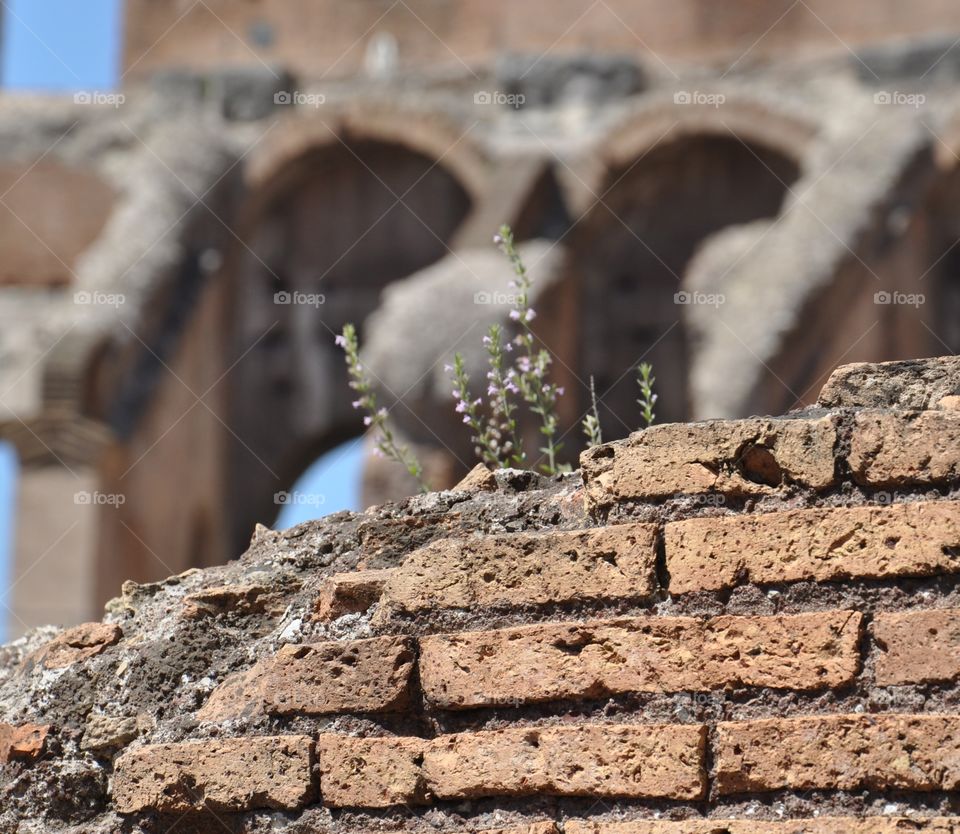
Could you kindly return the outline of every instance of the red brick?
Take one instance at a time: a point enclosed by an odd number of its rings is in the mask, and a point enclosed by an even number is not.
[[[853,578],[881,579],[900,576],[924,576],[960,572],[960,502],[933,501],[851,508],[811,509],[716,518],[701,518],[667,524],[664,533],[670,593],[725,589],[741,583],[777,583],[803,580],[830,581]]]
[[[304,736],[274,736],[208,740],[175,744],[151,745],[126,752],[116,760],[113,781],[113,796],[116,809],[120,814],[147,811],[179,813],[206,809],[225,812],[258,809],[296,810],[303,807],[314,797],[311,769],[312,740]]]
[[[190,619],[231,615],[238,616],[246,616],[264,611],[267,603],[268,589],[258,585],[233,585],[207,588],[185,597],[183,605],[184,617]]]
[[[714,753],[716,765],[715,786],[720,795],[788,789],[953,791],[960,788],[960,715],[846,714],[784,719],[779,718],[718,724]]]
[[[411,553],[386,584],[382,601],[388,609],[415,612],[440,608],[471,608],[479,606],[543,604],[598,599],[629,599],[649,596],[654,590],[656,526],[651,524],[628,524],[579,531],[503,534],[439,540]]]
[[[18,725],[0,722],[0,764],[5,764],[15,759],[27,760],[31,761],[37,759],[43,752],[44,746],[50,729],[50,725],[40,725],[29,723]]]
[[[675,495],[711,492],[754,495],[773,492],[783,484],[796,483],[819,490],[834,484],[834,448],[837,436],[834,417],[824,417],[815,420],[780,418],[658,425],[633,434],[625,440],[592,448],[583,453],[580,460],[588,501],[593,508],[605,509],[621,501],[637,499],[661,499]]]
[[[422,686],[427,699],[437,707],[458,709],[503,704],[597,697],[639,691],[702,691],[731,686],[755,686],[808,690],[842,686],[854,680],[859,664],[858,645],[862,616],[851,610],[822,613],[764,617],[723,616],[708,620],[685,617],[642,617],[579,623],[551,623],[481,632],[466,632],[422,638],[419,666]]]
[[[566,820],[565,834],[911,834],[916,831],[931,834],[960,834],[960,818],[903,818],[879,816],[858,818],[844,817],[818,817],[806,819],[772,821],[768,820],[694,819],[683,821],[592,821]]]
[[[216,721],[263,711],[280,715],[299,714],[318,715],[345,712],[383,712],[400,710],[407,704],[410,675],[414,661],[414,644],[412,638],[388,636],[361,640],[283,646],[276,654],[263,659],[250,669],[231,676],[218,686],[198,714],[199,720]]]
[[[333,807],[357,807],[378,808],[399,805],[425,804],[429,801],[421,766],[428,741],[407,737],[359,738],[325,732],[317,740],[317,753],[320,769],[320,788],[323,804]]]
[[[892,487],[939,483],[960,479],[960,411],[934,410],[921,412],[866,411],[856,415],[848,461],[854,478],[859,483],[876,487]]]
[[[430,792],[440,799],[537,795],[643,798],[699,799],[705,794],[706,780],[703,768],[706,728],[699,725],[594,725],[514,728],[438,737],[428,746],[422,767]]]
[[[875,674],[877,684],[884,686],[957,680],[960,676],[960,609],[950,609],[876,614],[871,629],[879,649]]]
[[[363,570],[336,574],[325,579],[322,585],[314,607],[313,618],[319,621],[326,621],[338,618],[346,614],[365,612],[378,601],[392,570],[387,568],[378,570]]]
[[[27,659],[27,663],[38,662],[48,669],[56,669],[65,668],[77,662],[91,658],[105,651],[108,647],[117,643],[122,637],[122,631],[117,625],[104,623],[85,623],[67,629]]]

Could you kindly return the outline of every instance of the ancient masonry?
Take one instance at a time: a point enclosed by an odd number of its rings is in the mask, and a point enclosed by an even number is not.
[[[960,833],[960,358],[849,366],[834,372],[816,406],[781,417],[660,425],[583,454],[581,471],[552,481],[525,472],[476,470],[458,488],[274,532],[260,527],[240,561],[146,585],[127,583],[100,623],[36,632],[0,651],[0,832],[151,832],[534,832],[542,834]]]

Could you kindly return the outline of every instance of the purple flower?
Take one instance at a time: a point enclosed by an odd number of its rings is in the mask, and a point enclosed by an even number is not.
[[[498,233],[493,236],[493,240],[494,244],[499,246],[503,243],[503,239],[501,235]]]
[[[520,312],[514,309],[510,311],[509,316],[511,320],[516,321],[520,321]]]
[[[536,311],[532,308],[528,308],[524,317],[526,322],[531,322],[536,316]]]
[[[488,388],[487,390],[488,396],[493,396],[497,394],[497,388],[495,385],[491,384]]]
[[[346,349],[347,343],[345,336],[341,335],[335,335],[335,344]]]
[[[454,408],[457,413],[465,413],[467,409],[467,403],[461,399]]]
[[[503,347],[506,352],[512,352],[513,348],[511,342],[506,342]]]
[[[491,345],[492,344],[492,340],[490,336],[489,335],[485,335],[482,340],[483,344],[487,346]]]
[[[365,426],[369,426],[372,424],[373,420],[372,416],[366,415],[368,416],[365,416],[363,421]]]
[[[451,372],[454,370],[452,365],[448,364],[444,364],[444,371],[447,372]]]
[[[357,409],[359,409],[362,405],[362,404],[361,400],[356,400],[351,403],[352,408]]]
[[[471,421],[471,419],[469,415],[465,415],[463,418],[463,423],[468,425]]]
[[[565,392],[565,388],[561,386],[560,386],[556,388],[556,394],[559,396],[563,396],[564,392]]]
[[[381,458],[387,457],[382,449],[379,445],[372,449],[372,453],[374,457]]]

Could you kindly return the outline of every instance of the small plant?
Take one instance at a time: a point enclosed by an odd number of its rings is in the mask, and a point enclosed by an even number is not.
[[[655,419],[654,406],[658,398],[657,394],[652,390],[656,380],[653,374],[653,369],[651,363],[643,362],[638,365],[638,384],[640,388],[641,396],[637,401],[641,408],[641,415],[646,427],[651,426]]]
[[[548,350],[539,346],[531,328],[531,323],[537,315],[529,303],[529,293],[533,283],[515,246],[512,232],[509,226],[503,225],[494,240],[508,258],[516,276],[510,286],[517,291],[514,308],[510,313],[510,318],[519,325],[519,332],[515,339],[518,349],[515,363],[516,371],[516,382],[520,394],[532,413],[538,416],[541,422],[540,431],[544,438],[544,446],[539,449],[546,457],[546,462],[540,465],[541,470],[548,475],[569,471],[570,467],[556,462],[563,445],[556,438],[558,431],[557,402],[564,392],[563,388],[549,381],[548,372],[553,360]]]
[[[508,316],[516,328],[516,334],[511,340],[500,324],[491,325],[483,340],[487,356],[486,393],[474,396],[462,354],[457,353],[445,369],[451,376],[456,411],[470,430],[475,455],[490,468],[527,467],[530,462],[519,432],[519,414],[523,406],[537,418],[543,439],[542,458],[537,464],[542,472],[549,475],[570,471],[570,466],[557,461],[561,449],[557,405],[565,390],[550,380],[551,354],[534,335],[531,325],[537,314],[530,304],[532,281],[516,248],[510,226],[503,225],[493,240],[508,258],[514,273],[510,286],[515,291],[514,304]],[[423,491],[427,490],[421,465],[407,447],[397,443],[387,421],[387,410],[378,407],[373,387],[360,361],[356,329],[348,323],[335,341],[344,349],[352,387],[359,395],[353,406],[366,412],[364,423],[378,432],[376,451],[384,457],[399,462],[417,481]],[[637,367],[642,419],[648,428],[653,422],[657,395],[652,391],[655,381],[650,364],[644,362]],[[589,448],[603,443],[594,378],[590,377],[591,406],[581,424]]]
[[[602,444],[602,434],[599,417],[595,388],[595,382],[592,374],[590,377],[590,386],[591,406],[581,423],[582,429],[587,441],[587,447],[591,448]]]
[[[360,360],[357,334],[354,324],[346,323],[341,334],[335,338],[336,343],[344,350],[350,381],[350,386],[360,397],[351,404],[356,409],[365,411],[364,424],[377,432],[376,450],[384,457],[397,462],[404,466],[410,475],[416,479],[422,493],[430,490],[424,479],[422,467],[414,454],[406,447],[397,443],[387,420],[387,410],[378,406],[373,386]]]

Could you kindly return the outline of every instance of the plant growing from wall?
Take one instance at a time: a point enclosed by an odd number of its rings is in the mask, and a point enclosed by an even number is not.
[[[516,247],[511,229],[504,224],[493,240],[510,262],[514,275],[510,285],[514,300],[509,316],[517,332],[511,339],[500,324],[491,325],[483,339],[487,360],[485,396],[471,391],[471,381],[462,354],[456,353],[445,369],[451,376],[456,411],[470,431],[475,455],[490,468],[529,467],[530,461],[519,431],[519,416],[523,408],[536,420],[543,444],[539,449],[541,456],[534,465],[547,475],[570,471],[570,466],[558,460],[561,450],[557,405],[565,390],[550,379],[553,357],[537,338],[530,326],[537,314],[530,303],[532,280]],[[360,395],[352,406],[367,413],[363,422],[377,432],[377,453],[401,464],[416,479],[422,490],[427,490],[422,467],[410,450],[397,442],[389,425],[386,409],[378,407],[373,385],[360,360],[356,330],[353,324],[347,324],[335,341],[344,349],[351,387]],[[646,426],[653,424],[656,395],[653,390],[655,380],[648,362],[638,366],[641,414]],[[599,445],[602,441],[594,379],[590,379],[591,407],[581,424],[588,446]]]
[[[350,379],[349,385],[359,396],[352,404],[354,408],[365,411],[364,424],[374,429],[376,440],[376,451],[386,458],[400,463],[417,482],[422,492],[430,491],[424,479],[422,466],[416,457],[407,447],[396,442],[388,421],[387,410],[378,406],[375,392],[371,381],[360,360],[358,340],[356,329],[352,323],[346,323],[341,334],[335,338],[336,343],[343,348]]]
[[[651,426],[655,419],[654,406],[658,398],[653,389],[655,382],[652,365],[646,362],[641,362],[637,367],[638,379],[641,395],[637,401],[641,408],[641,415],[646,427]]]

